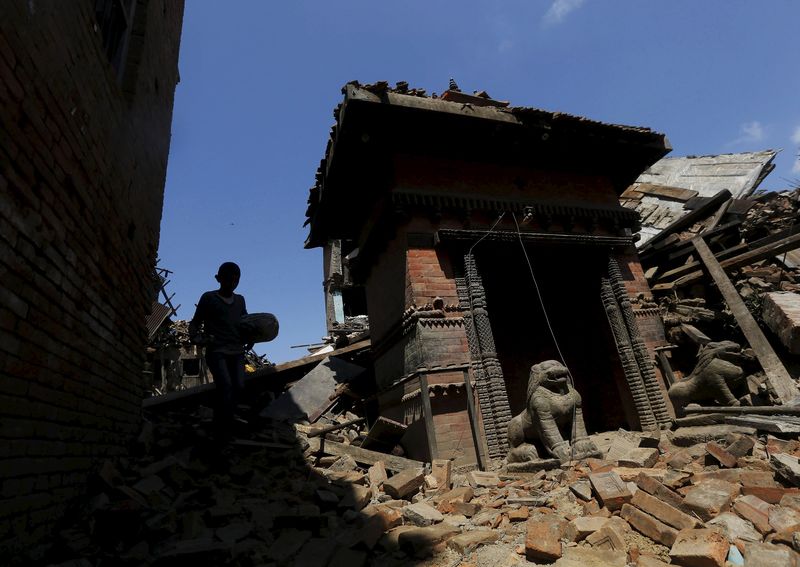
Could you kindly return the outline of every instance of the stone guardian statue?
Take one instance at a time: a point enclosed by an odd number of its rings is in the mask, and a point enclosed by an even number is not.
[[[512,418],[508,426],[508,440],[510,449],[507,463],[517,463],[534,462],[540,460],[538,452],[532,441],[539,440],[550,455],[563,463],[568,461],[602,456],[599,450],[587,435],[581,409],[581,395],[570,385],[568,369],[558,361],[549,360],[532,366],[529,377],[526,400],[526,409],[518,415]],[[574,446],[569,444],[574,437]]]

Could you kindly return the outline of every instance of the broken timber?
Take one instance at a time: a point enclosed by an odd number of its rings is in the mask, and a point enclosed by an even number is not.
[[[718,261],[726,268],[726,260],[742,255],[748,252],[763,248],[766,251],[771,249],[766,246],[783,240],[800,233],[800,224],[775,233],[753,242],[743,242],[715,254]],[[701,269],[702,265],[697,261],[692,261],[681,266],[667,271],[658,277],[659,284],[665,284],[666,288],[671,287],[670,280],[676,280],[682,276],[693,275]],[[668,259],[673,261],[687,255],[693,249],[690,239],[672,247],[680,250],[669,254]],[[703,233],[703,238],[707,243],[711,244],[710,236],[719,229],[713,231],[707,231]],[[739,226],[742,222],[736,222],[725,226]]]
[[[725,273],[723,267],[716,259],[702,238],[692,240],[700,258],[714,281],[765,372],[781,402],[787,403],[798,396],[800,392],[741,298],[738,292]],[[791,238],[800,239],[800,235]]]
[[[424,468],[425,464],[421,462],[389,454],[381,453],[321,438],[320,451],[329,455],[340,456],[348,455],[354,459],[357,463],[364,465],[372,465],[379,461],[383,462],[386,469],[395,472],[413,468],[414,469]]]
[[[753,249],[723,261],[720,263],[715,259],[713,260],[724,269],[736,269],[782,253],[790,251],[800,247],[800,234],[796,234],[782,240]],[[701,279],[704,275],[702,270],[698,270],[679,278],[673,282],[654,286],[652,290],[665,290],[683,286],[692,283]],[[712,258],[714,253],[709,252]]]
[[[261,369],[245,375],[245,386],[264,380],[279,382],[281,374],[291,374],[295,370],[300,371],[304,368],[321,361],[328,357],[339,357],[350,353],[355,354],[359,351],[368,349],[371,344],[369,339],[365,339],[354,344],[321,354],[315,354]],[[142,400],[142,407],[145,409],[164,405],[203,394],[209,395],[215,388],[214,382],[172,392],[159,396],[148,397]]]
[[[665,245],[667,237],[690,227],[697,222],[705,218],[717,210],[719,206],[731,198],[731,194],[728,190],[724,189],[713,196],[706,202],[689,213],[678,218],[656,235],[649,240],[640,248],[639,252],[642,257],[653,253],[658,249]]]
[[[682,410],[687,414],[697,414],[712,413],[736,415],[748,415],[752,414],[761,415],[787,415],[800,416],[800,407],[784,406],[741,406],[719,407],[715,406],[711,407],[692,407],[691,405]]]

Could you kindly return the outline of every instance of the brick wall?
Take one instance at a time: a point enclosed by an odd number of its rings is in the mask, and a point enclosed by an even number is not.
[[[441,297],[446,305],[458,305],[458,299],[453,272],[449,256],[440,250],[412,248],[407,251],[408,297],[410,304],[421,306],[432,304],[434,298]]]
[[[623,253],[617,254],[617,259],[628,294],[633,298],[642,293],[646,297],[652,297],[652,293],[646,279],[637,253],[635,248],[631,247]]]
[[[50,2],[7,0],[0,4],[0,377],[0,558],[46,537],[71,500],[83,492],[90,471],[108,457],[124,453],[126,442],[139,426],[145,320],[153,297],[151,274],[157,249],[169,142],[183,6],[180,0],[136,0],[136,17],[125,74],[118,78],[103,49],[92,1]]]

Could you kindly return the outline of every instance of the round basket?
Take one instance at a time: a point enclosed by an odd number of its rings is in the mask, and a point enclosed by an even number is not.
[[[239,330],[242,341],[246,343],[254,343],[267,342],[273,340],[278,335],[279,327],[278,320],[273,314],[267,313],[254,313],[242,317],[239,323]]]

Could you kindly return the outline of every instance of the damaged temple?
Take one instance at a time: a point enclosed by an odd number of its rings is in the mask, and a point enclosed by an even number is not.
[[[605,124],[570,115],[519,107],[450,89],[436,99],[378,85],[366,86],[347,84],[325,157],[309,200],[307,247],[351,251],[344,257],[351,288],[360,287],[365,295],[380,415],[408,425],[405,446],[413,459],[453,459],[457,465],[477,464],[482,467],[508,454],[510,419],[531,407],[529,376],[531,366],[558,359],[569,369],[570,392],[592,399],[577,416],[579,430],[602,431],[621,427],[650,430],[669,426],[672,417],[664,378],[652,363],[656,348],[667,345],[657,307],[644,300],[652,296],[637,255],[633,236],[640,228],[638,214],[620,205],[619,196],[647,169],[671,150],[665,136],[646,129]],[[559,440],[537,448],[541,455],[566,459]],[[538,444],[553,435],[540,431]]]

